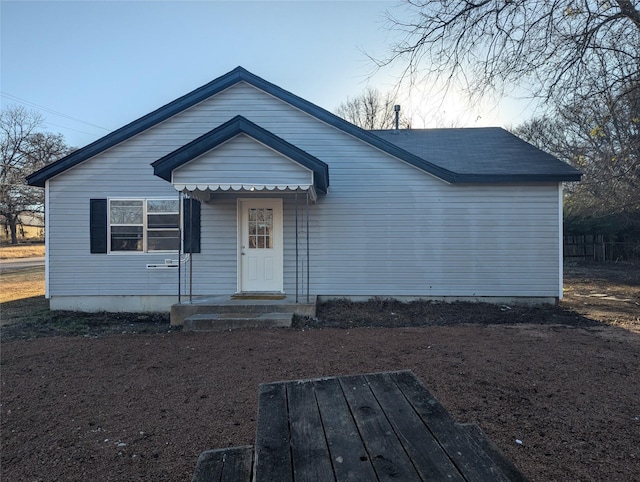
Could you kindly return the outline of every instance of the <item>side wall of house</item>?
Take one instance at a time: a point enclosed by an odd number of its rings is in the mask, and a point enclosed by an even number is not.
[[[104,197],[178,197],[171,184],[154,176],[150,163],[239,114],[330,165],[330,191],[309,207],[309,242],[310,292],[322,295],[494,296],[559,297],[559,210],[557,185],[449,185],[242,82],[49,181],[50,263],[49,291],[53,308],[71,307],[71,301],[79,296],[110,299],[135,295],[139,309],[148,309],[149,303],[161,310],[159,295],[171,303],[177,291],[176,270],[148,270],[147,263],[163,263],[168,254],[89,254],[89,199]],[[195,294],[228,294],[237,290],[237,213],[236,198],[222,195],[202,205],[201,253],[193,255],[193,285]],[[285,263],[285,292],[295,292],[295,204],[289,195],[284,201]],[[305,266],[299,280],[306,283],[306,206],[299,196],[300,266]]]

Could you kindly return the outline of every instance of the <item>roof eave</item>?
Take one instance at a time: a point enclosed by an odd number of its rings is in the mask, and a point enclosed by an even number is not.
[[[452,183],[457,184],[496,184],[519,183],[546,183],[569,182],[576,182],[581,180],[582,173],[576,170],[576,173],[556,174],[507,174],[503,175],[489,174],[462,174],[456,175]]]

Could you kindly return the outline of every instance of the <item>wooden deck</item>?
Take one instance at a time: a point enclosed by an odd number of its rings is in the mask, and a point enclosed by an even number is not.
[[[256,482],[345,481],[493,481],[526,480],[515,466],[497,449],[477,426],[457,424],[443,407],[410,371],[403,371],[341,377],[262,384],[259,389],[258,425],[256,442],[253,454],[245,457],[243,464],[253,464],[252,475],[236,479]]]

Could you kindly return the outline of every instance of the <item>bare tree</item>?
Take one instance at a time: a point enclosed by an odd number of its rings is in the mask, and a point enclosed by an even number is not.
[[[454,86],[466,90],[471,98],[492,94],[502,96],[516,89],[544,102],[546,116],[533,120],[516,130],[519,135],[579,168],[585,174],[581,184],[568,186],[569,209],[584,216],[612,216],[635,223],[640,221],[640,137],[640,0],[405,0],[406,9],[388,17],[391,29],[400,35],[386,59],[374,59],[379,67],[399,64],[403,69],[403,81],[415,82],[426,79],[440,89]]]
[[[401,63],[406,77],[414,81],[424,76],[432,82],[439,80],[449,84],[463,85],[472,96],[492,92],[500,95],[512,90],[514,85],[528,90],[532,96],[562,101],[594,89],[586,82],[596,73],[607,73],[607,90],[616,91],[637,76],[640,63],[640,1],[632,0],[406,0],[406,15],[388,15],[391,29],[399,33],[401,40],[394,44],[388,57],[374,60],[378,66]]]
[[[390,93],[382,94],[376,89],[368,87],[361,94],[353,99],[349,98],[336,109],[336,114],[348,121],[366,130],[383,129],[391,129],[395,127],[395,112],[394,108],[396,101]],[[399,122],[404,127],[409,127],[409,122],[400,112]]]
[[[70,152],[70,148],[66,145],[61,134],[45,133],[38,131],[44,119],[36,112],[29,111],[21,107],[10,107],[0,111],[0,214],[9,228],[12,245],[17,243],[17,227],[20,221],[20,216],[25,213],[42,213],[44,204],[44,193],[42,189],[31,187],[26,184],[25,177],[35,171],[54,161]]]
[[[584,173],[583,182],[569,187],[568,211],[573,215],[587,218],[612,216],[626,224],[640,225],[640,90],[636,85],[624,88],[615,95],[608,91],[585,98],[580,98],[557,109],[554,116],[534,119],[515,129],[517,134],[535,145],[574,165]]]

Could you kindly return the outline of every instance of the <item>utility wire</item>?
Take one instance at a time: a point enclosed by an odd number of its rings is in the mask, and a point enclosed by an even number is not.
[[[68,127],[53,123],[50,122],[45,120],[43,123],[52,126],[58,127],[63,129],[72,131],[91,136],[95,135],[95,134]]]
[[[21,98],[5,92],[0,92],[0,95],[13,101],[25,104],[36,108],[53,114],[62,117],[91,126],[97,128],[110,132],[110,129],[88,122],[79,119],[68,115],[40,105]]]

